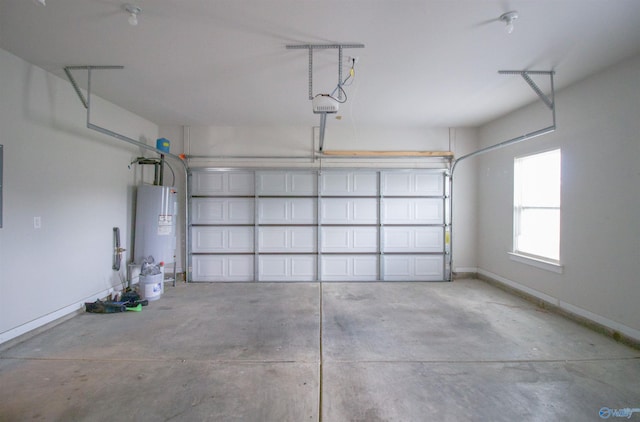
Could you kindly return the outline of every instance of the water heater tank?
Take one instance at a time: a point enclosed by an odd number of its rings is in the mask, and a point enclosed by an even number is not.
[[[154,185],[139,185],[137,194],[134,252],[134,260],[135,264],[141,264],[143,259],[149,256],[153,256],[155,263],[162,262],[166,263],[175,263],[177,210],[177,194],[174,188]]]

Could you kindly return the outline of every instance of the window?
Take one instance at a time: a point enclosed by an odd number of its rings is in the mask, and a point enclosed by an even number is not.
[[[558,149],[541,153],[516,158],[514,164],[514,236],[513,253],[554,264],[560,264],[560,209],[561,175],[561,151]]]

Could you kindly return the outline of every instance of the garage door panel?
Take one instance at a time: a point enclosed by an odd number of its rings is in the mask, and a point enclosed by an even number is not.
[[[259,222],[262,224],[312,224],[316,223],[316,206],[317,200],[314,198],[262,198],[259,202]]]
[[[255,195],[254,182],[254,174],[251,172],[230,172],[227,182],[227,189],[229,194],[242,195]]]
[[[410,227],[403,226],[401,227],[383,227],[384,245],[384,252],[426,252],[431,253],[443,251],[443,227]]]
[[[202,199],[198,198],[192,200],[192,208],[191,219],[194,224],[201,224],[209,222],[224,222],[225,210],[225,200]]]
[[[324,226],[321,230],[322,234],[321,247],[322,252],[347,252],[351,247],[350,237],[348,229],[340,227],[330,228]]]
[[[254,177],[252,172],[194,172],[191,177],[191,195],[211,196],[234,195],[254,195],[253,180]]]
[[[442,200],[435,198],[384,198],[382,203],[383,211],[383,224],[443,224],[443,215],[444,209]]]
[[[441,173],[416,173],[414,185],[415,185],[415,192],[417,195],[432,196],[442,196],[444,187],[442,175]]]
[[[384,256],[384,276],[385,280],[390,280],[394,277],[403,277],[408,279],[412,274],[412,263],[409,257],[401,257],[393,256],[395,257]]]
[[[221,280],[225,275],[225,257],[221,256],[193,256],[193,276],[195,281],[207,281],[216,279]]]
[[[193,271],[192,275],[193,281],[200,282],[227,281],[236,281],[240,282],[247,281],[252,281],[254,277],[253,266],[253,255],[193,255],[192,262]]]
[[[317,176],[315,172],[293,172],[290,176],[290,194],[299,195],[317,195]]]
[[[268,256],[261,256],[259,262],[259,271],[261,280],[268,280],[277,281],[286,279],[288,277],[287,264],[286,258],[282,257]]]
[[[287,193],[287,172],[269,172],[267,173],[259,173],[257,176],[257,191],[259,195],[282,195]]]
[[[259,223],[284,223],[288,222],[288,203],[282,200],[268,199],[261,199],[259,203],[259,214],[258,218]]]
[[[317,279],[316,272],[317,259],[316,255],[263,255],[259,257],[259,277],[260,281],[270,281],[274,282],[281,281],[313,281]]]
[[[432,253],[443,252],[444,248],[444,227],[426,227],[418,229],[414,230],[415,238],[415,250],[422,252],[428,252]]]
[[[324,255],[321,262],[322,279],[326,281],[369,281],[378,279],[378,257],[375,255]]]
[[[376,227],[322,227],[322,252],[377,252],[378,248],[378,236]]]
[[[277,227],[261,227],[259,234],[259,252],[278,252],[287,249],[287,233],[283,228]]]
[[[373,196],[377,195],[377,173],[373,171],[327,171],[322,173],[322,195],[327,196]]]
[[[230,252],[253,252],[254,248],[254,229],[251,227],[230,227],[227,232],[228,234],[228,242],[227,246]]]
[[[403,228],[384,228],[384,252],[403,250],[407,250],[411,247],[412,243],[411,228],[401,227]]]
[[[384,172],[381,174],[382,194],[385,196],[443,196],[443,180],[441,172]]]
[[[355,252],[376,252],[378,249],[378,227],[354,227],[351,231],[353,234],[353,248]]]
[[[377,195],[378,191],[378,178],[376,172],[354,172],[352,178],[352,194],[357,195],[371,195],[369,196]]]
[[[321,177],[322,185],[321,195],[351,195],[350,172],[342,171],[332,171],[330,172],[323,172]]]
[[[353,205],[353,211],[352,222],[356,224],[376,224],[378,219],[378,205],[377,200],[373,199],[355,199],[352,201]]]
[[[252,198],[192,198],[192,211],[191,216],[192,224],[252,224],[254,219],[253,205],[254,201]]]
[[[437,281],[444,280],[443,268],[444,256],[437,255],[435,256],[411,255],[384,255],[384,281]]]
[[[377,204],[377,200],[372,198],[323,198],[321,207],[322,209],[322,224],[376,224],[378,219]]]
[[[314,254],[313,256],[299,256],[291,257],[291,276],[293,280],[298,280],[311,281],[317,279],[316,272],[317,274],[317,258]]]
[[[253,223],[254,219],[254,214],[253,207],[254,199],[233,199],[228,202],[226,218],[227,222],[236,224],[241,223]]]
[[[296,227],[289,230],[290,236],[290,243],[292,251],[299,252],[316,252],[317,248],[317,227]]]
[[[196,173],[192,175],[192,185],[191,190],[193,195],[208,195],[223,194],[225,193],[224,184],[224,180],[225,174],[216,172],[217,173]]]
[[[317,210],[317,200],[308,198],[299,198],[291,201],[291,210],[290,214],[291,218],[291,223],[306,224],[312,224],[317,222],[316,216]]]
[[[224,235],[223,229],[215,228],[208,228],[198,227],[192,229],[192,252],[200,252],[221,251],[225,248]]]
[[[421,201],[416,201],[415,206],[415,221],[426,224],[436,224],[443,223],[443,202],[438,199],[425,199]]]
[[[322,199],[322,211],[321,222],[324,224],[341,224],[339,223],[347,224],[351,219],[351,206],[349,200],[345,199]]]
[[[315,252],[317,247],[317,239],[316,234],[318,230],[314,227],[260,227],[259,252]]]
[[[193,227],[192,233],[192,251],[198,253],[206,253],[253,252],[253,228],[249,227]]]
[[[254,278],[254,273],[253,269],[254,265],[254,260],[253,256],[244,256],[240,257],[236,256],[232,256],[227,260],[228,264],[228,275],[231,280],[245,280]]]
[[[271,171],[267,172],[262,172],[258,173],[258,188],[257,190],[259,195],[274,195],[278,196],[289,195],[315,195],[317,191],[317,177],[315,172],[289,171]]]
[[[374,280],[378,278],[378,256],[357,256],[353,258],[353,276],[358,280]]]
[[[417,277],[423,277],[427,280],[443,280],[443,256],[415,256],[415,272]]]

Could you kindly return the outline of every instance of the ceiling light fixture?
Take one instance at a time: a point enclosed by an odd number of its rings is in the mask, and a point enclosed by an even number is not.
[[[135,26],[138,24],[138,14],[140,14],[142,10],[140,7],[132,5],[133,4],[126,4],[122,7],[129,13],[129,16],[128,21],[130,25]]]
[[[510,11],[501,15],[499,18],[500,21],[505,22],[506,26],[505,30],[509,34],[513,33],[514,27],[514,22],[519,16],[517,11]]]
[[[46,0],[34,0],[38,3],[43,6],[46,6]]]

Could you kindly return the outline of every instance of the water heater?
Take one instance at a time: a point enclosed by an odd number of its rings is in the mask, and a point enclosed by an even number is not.
[[[149,256],[153,256],[155,263],[162,262],[166,263],[175,263],[177,210],[177,194],[174,188],[155,185],[139,185],[137,194],[134,252],[134,260],[135,264],[141,264],[143,259]]]

